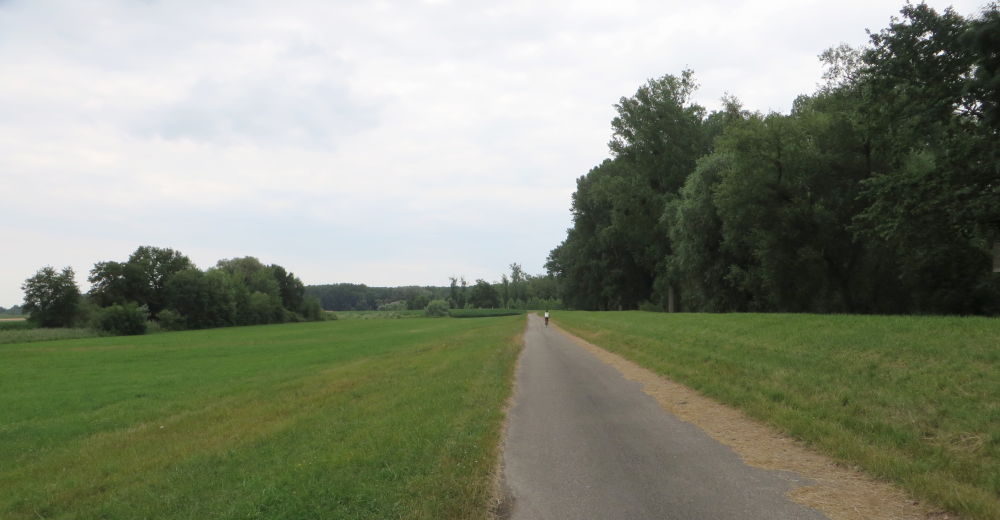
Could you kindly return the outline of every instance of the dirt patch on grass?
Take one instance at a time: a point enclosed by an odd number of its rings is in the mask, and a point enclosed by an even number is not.
[[[943,512],[936,511],[914,499],[894,485],[875,479],[859,470],[847,467],[813,451],[778,430],[755,421],[739,411],[711,400],[684,386],[669,380],[618,355],[607,351],[555,327],[601,360],[619,370],[626,378],[640,383],[644,391],[656,399],[662,408],[705,431],[709,436],[733,449],[749,465],[770,470],[792,471],[813,480],[815,484],[792,489],[786,494],[791,500],[819,510],[833,520],[943,520],[960,518]]]
[[[26,318],[0,318],[0,322],[13,322],[26,321]]]

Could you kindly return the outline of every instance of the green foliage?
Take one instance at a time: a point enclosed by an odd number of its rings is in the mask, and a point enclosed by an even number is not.
[[[189,258],[174,249],[141,246],[123,263],[110,261],[97,263],[91,271],[88,279],[92,285],[89,294],[96,304],[102,307],[131,301],[147,306],[154,315],[164,308],[165,288],[167,280],[175,273],[194,267]]]
[[[967,518],[1000,518],[1000,444],[996,425],[1000,385],[1000,319],[976,317],[924,317],[780,314],[693,314],[560,312],[557,318],[559,326],[706,395],[736,407],[849,464],[863,467],[876,477],[897,482],[919,497]]]
[[[166,297],[168,308],[172,309],[185,318],[185,328],[197,329],[230,326],[235,324],[236,308],[232,283],[226,273],[218,270],[212,270],[207,273],[193,268],[175,274],[168,282],[166,288]]]
[[[95,321],[96,328],[105,332],[116,335],[140,335],[145,333],[149,313],[148,309],[133,302],[127,302],[123,304],[115,304],[101,309],[97,315]]]
[[[486,518],[505,406],[520,345],[515,338],[523,329],[523,317],[491,320],[435,320],[322,322],[2,346],[0,350],[0,407],[3,419],[0,442],[0,516],[6,520],[49,518]]]
[[[76,317],[81,295],[75,281],[73,269],[67,266],[60,272],[56,272],[54,268],[46,266],[24,282],[22,289],[25,293],[23,310],[31,315],[27,318],[38,327],[68,327],[72,325]]]
[[[305,287],[299,279],[279,265],[265,265],[255,258],[249,257],[220,260],[215,267],[203,272],[194,267],[187,257],[174,250],[144,246],[137,249],[126,262],[98,262],[91,271],[90,280],[93,285],[89,295],[91,301],[102,307],[133,301],[148,307],[155,318],[168,307],[183,317],[184,324],[174,323],[177,316],[169,316],[167,328],[204,328],[237,325],[276,323],[320,318],[316,304],[305,300]]]
[[[464,277],[456,278],[451,276],[450,281],[448,301],[451,308],[464,308],[467,303],[467,283]]]
[[[157,318],[161,328],[170,331],[185,330],[187,322],[186,318],[176,311],[169,309],[165,309],[157,315]]]
[[[324,319],[323,312],[319,299],[314,297],[305,297],[300,308],[300,315],[307,321],[320,321]]]
[[[425,309],[425,314],[430,317],[443,317],[448,315],[449,308],[448,307],[447,301],[440,299],[438,300],[433,300],[428,303]]]
[[[378,306],[377,310],[382,311],[402,311],[409,310],[406,302],[401,300],[400,301],[388,302],[384,304]]]
[[[646,312],[663,312],[666,310],[662,306],[651,302],[645,301],[647,302],[641,302],[638,307],[638,310]]]
[[[561,310],[563,307],[561,300],[554,298],[543,298],[533,297],[527,301],[525,305],[525,309],[539,310],[540,309]]]
[[[699,311],[753,311],[1000,314],[1000,278],[990,272],[990,247],[1000,239],[1000,138],[996,111],[999,54],[995,42],[1000,15],[994,2],[976,19],[965,19],[949,9],[940,14],[924,4],[904,6],[901,18],[871,37],[871,46],[861,51],[842,46],[825,52],[827,84],[814,95],[798,97],[790,114],[749,113],[730,97],[721,111],[709,114],[687,101],[696,86],[689,71],[650,82],[618,105],[610,146],[613,156],[579,179],[573,198],[573,225],[564,241],[550,253],[546,268],[559,282],[561,298],[571,307],[587,309],[635,309],[643,302],[662,308],[676,295],[684,309]]]
[[[695,86],[692,72],[686,70],[679,76],[666,75],[641,87],[632,98],[622,98],[616,107],[618,114],[612,122],[614,134],[609,145],[614,158],[606,160],[578,180],[572,208],[574,224],[565,241],[550,254],[546,267],[563,285],[562,299],[572,307],[602,309],[635,308],[641,301],[664,298],[674,282],[670,276],[667,260],[673,248],[669,232],[674,216],[663,211],[674,199],[699,157],[710,150],[711,137],[717,130],[710,124],[703,108],[690,102]]]
[[[471,290],[468,300],[468,303],[477,308],[497,308],[501,307],[498,291],[488,282],[481,279],[477,279]]]
[[[408,310],[423,310],[429,301],[435,299],[446,299],[448,295],[448,287],[419,287],[415,286],[393,287],[372,287],[362,284],[343,284],[309,286],[305,288],[305,294],[320,300],[321,307],[326,310],[345,311],[353,311],[376,310],[383,304],[399,301],[405,302]]]

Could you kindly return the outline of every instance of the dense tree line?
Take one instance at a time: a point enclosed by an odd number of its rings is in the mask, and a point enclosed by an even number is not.
[[[305,290],[307,296],[315,297],[325,310],[339,311],[394,310],[424,310],[431,301],[442,301],[450,308],[494,308],[517,309],[560,308],[556,279],[549,275],[528,275],[517,262],[509,266],[511,273],[502,273],[500,282],[489,282],[480,278],[471,284],[462,277],[451,277],[449,287],[426,286],[378,287],[347,283],[307,286]]]
[[[11,315],[18,316],[22,314],[22,310],[20,305],[14,305],[10,308],[5,308],[0,305],[0,315]]]
[[[22,286],[25,293],[24,311],[30,313],[30,320],[43,327],[93,326],[115,333],[139,334],[145,332],[148,319],[167,329],[194,329],[321,319],[319,301],[305,297],[305,287],[299,279],[279,265],[265,265],[253,257],[220,260],[214,267],[204,271],[197,268],[188,257],[172,249],[141,246],[124,262],[108,261],[95,264],[88,278],[92,288],[86,295],[81,294],[75,282],[73,270],[68,267],[59,272],[51,267],[42,268]]]
[[[991,252],[1000,238],[1000,16],[995,2],[978,17],[965,18],[948,9],[940,13],[923,4],[905,6],[888,28],[873,34],[866,48],[836,47],[820,56],[827,66],[826,84],[814,94],[797,98],[789,115],[749,112],[733,98],[724,99],[724,109],[710,113],[690,100],[696,86],[691,71],[652,80],[616,106],[610,157],[578,180],[572,203],[574,223],[565,240],[550,253],[546,267],[559,280],[561,297],[570,306],[587,309],[678,308],[690,311],[752,311],[997,314],[1000,310],[1000,275],[991,272]]]
[[[422,310],[433,300],[447,298],[447,287],[419,286],[387,287],[370,287],[364,284],[339,283],[340,284],[313,285],[305,287],[305,295],[318,299],[323,309],[333,311],[413,310]]]

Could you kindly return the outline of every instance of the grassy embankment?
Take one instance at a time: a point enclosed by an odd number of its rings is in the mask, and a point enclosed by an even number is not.
[[[900,484],[916,496],[971,518],[1000,519],[1000,320],[987,318],[747,314],[669,314],[636,312],[559,312],[553,317],[557,324],[581,337],[777,427],[843,461],[858,465],[874,475]]]
[[[0,518],[478,518],[485,517],[503,412],[524,319],[513,317],[487,320],[447,319],[321,322],[5,345],[0,347]]]

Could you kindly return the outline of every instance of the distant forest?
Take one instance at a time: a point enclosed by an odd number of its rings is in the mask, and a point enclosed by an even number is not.
[[[324,310],[337,311],[393,310],[424,310],[431,301],[438,300],[446,302],[448,307],[455,309],[470,308],[538,309],[548,308],[555,309],[562,307],[554,277],[546,275],[527,275],[518,263],[509,265],[511,272],[502,274],[499,282],[489,282],[480,278],[471,284],[462,277],[451,277],[449,286],[370,287],[366,285],[346,283],[305,286],[305,296],[317,299]]]
[[[814,94],[797,97],[789,114],[749,112],[733,97],[725,98],[722,110],[711,112],[689,100],[697,85],[691,70],[650,81],[616,105],[609,158],[578,179],[572,202],[573,225],[564,241],[551,251],[546,265],[568,307],[583,309],[669,309],[691,311],[767,311],[806,312],[1000,314],[1000,277],[991,266],[1000,241],[1000,14],[994,2],[976,17],[966,18],[949,9],[940,13],[923,4],[907,4],[885,30],[872,34],[864,48],[834,47],[823,53],[825,84]]]
[[[20,305],[15,305],[8,309],[0,306],[0,316],[22,316],[22,310]]]

